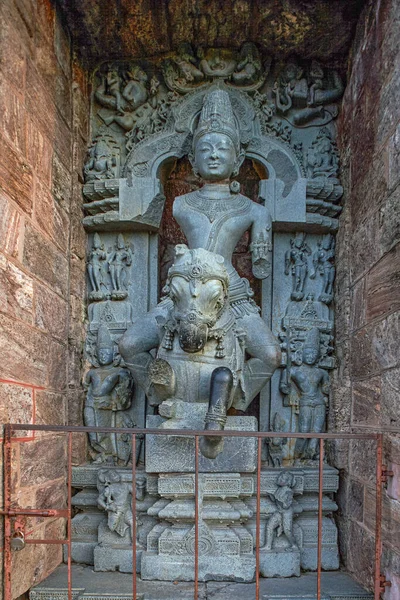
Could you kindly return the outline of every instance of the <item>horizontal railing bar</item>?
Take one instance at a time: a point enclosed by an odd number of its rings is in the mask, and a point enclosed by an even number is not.
[[[14,508],[9,510],[0,510],[0,515],[6,515],[9,517],[13,517],[23,515],[23,516],[42,517],[50,517],[67,518],[69,514],[68,509],[51,509],[47,510],[37,509],[18,508]]]
[[[62,545],[66,545],[68,544],[68,540],[48,539],[38,539],[30,538],[26,539],[25,537],[24,543],[33,545],[38,544]]]
[[[142,435],[186,436],[194,436],[231,437],[280,438],[325,439],[350,439],[377,439],[379,433],[314,433],[263,431],[247,431],[229,430],[217,431],[213,430],[163,429],[122,428],[104,427],[67,426],[20,424],[9,424],[11,431],[25,430],[69,433],[88,433],[92,432],[105,433],[114,433]]]

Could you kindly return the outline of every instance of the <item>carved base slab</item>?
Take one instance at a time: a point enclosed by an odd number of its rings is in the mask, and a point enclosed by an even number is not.
[[[146,435],[146,473],[195,472],[195,437]],[[225,437],[224,442],[224,449],[216,459],[208,459],[201,455],[199,457],[199,472],[254,472],[256,468],[256,438]],[[257,431],[257,420],[253,417],[232,417],[227,418],[225,430],[248,431]],[[151,428],[157,428],[164,420],[158,416],[148,416],[146,427]],[[204,421],[198,425],[200,430],[204,427]]]
[[[255,574],[255,557],[251,556],[246,557],[220,556],[200,556],[198,564],[199,570],[199,581],[217,581],[250,582],[254,580]],[[177,581],[194,581],[194,556],[182,556],[152,555],[148,553],[143,553],[142,560],[141,579],[146,580]]]

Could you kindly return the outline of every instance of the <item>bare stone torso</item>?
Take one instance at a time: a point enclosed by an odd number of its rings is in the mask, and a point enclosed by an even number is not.
[[[176,198],[174,203],[173,214],[186,236],[190,248],[202,248],[221,255],[225,258],[225,265],[229,268],[235,247],[245,231],[251,228],[257,220],[257,216],[261,217],[261,212],[266,209],[240,194],[232,194],[222,195],[218,198],[213,197],[209,198],[199,192],[193,192]]]

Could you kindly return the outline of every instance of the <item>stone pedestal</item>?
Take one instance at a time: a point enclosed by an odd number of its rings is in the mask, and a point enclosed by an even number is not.
[[[245,523],[252,515],[252,511],[243,501],[254,493],[254,482],[252,476],[235,473],[200,473],[198,481],[199,492],[198,561],[199,581],[252,581],[255,575],[255,560],[252,535],[245,527]],[[194,494],[195,478],[193,473],[173,474],[159,474],[158,485],[158,492],[161,497],[148,511],[152,516],[157,516],[159,522],[147,536],[147,551],[142,553],[141,572],[142,579],[157,579],[167,581],[192,581],[194,576],[195,532],[195,503]]]

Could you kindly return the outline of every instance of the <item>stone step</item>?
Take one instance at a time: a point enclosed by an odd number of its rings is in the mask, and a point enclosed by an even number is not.
[[[132,575],[114,572],[94,572],[90,566],[72,565],[73,600],[132,600]],[[316,573],[305,573],[298,577],[287,579],[260,579],[260,600],[310,600],[316,598],[317,578]],[[321,600],[373,600],[373,594],[366,591],[345,572],[322,573],[322,591]],[[153,581],[145,581],[137,578],[137,600],[193,600],[194,586],[193,582],[182,582],[176,583]],[[236,597],[242,600],[255,600],[255,583],[244,584],[220,582],[199,583],[199,600],[231,600]],[[68,600],[67,585],[67,565],[61,565],[44,581],[30,590],[30,600]]]

